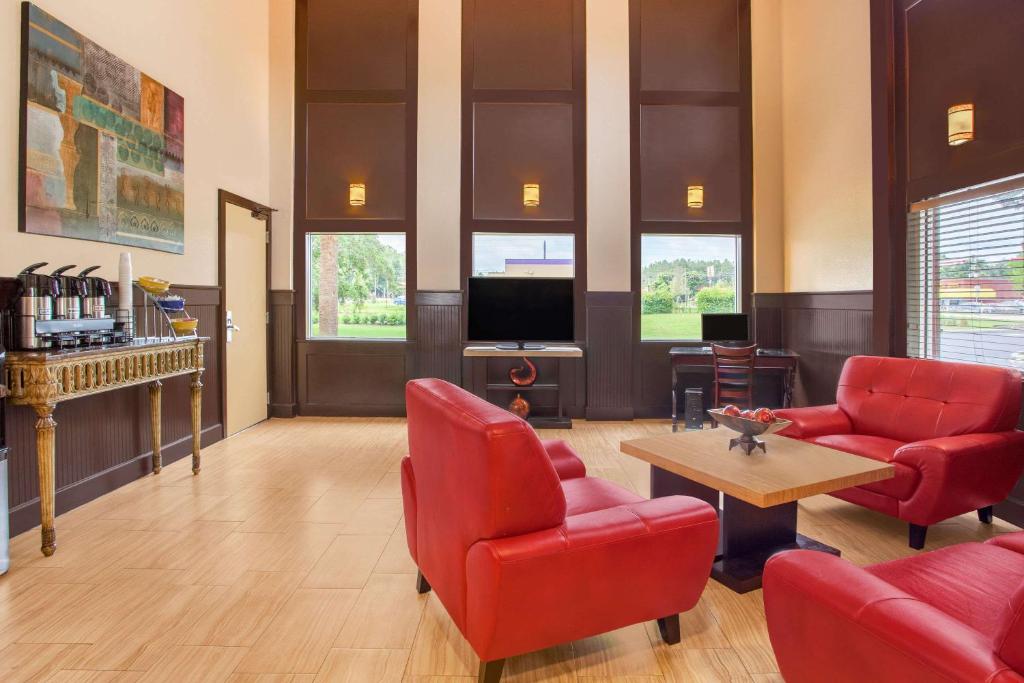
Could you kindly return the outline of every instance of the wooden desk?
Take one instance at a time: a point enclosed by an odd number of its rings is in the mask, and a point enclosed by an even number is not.
[[[797,533],[797,499],[887,479],[895,475],[891,465],[824,447],[775,435],[763,436],[768,452],[745,455],[740,449],[728,450],[729,439],[734,433],[724,428],[662,435],[620,442],[621,451],[651,464],[651,497],[686,495],[704,500],[720,511],[721,542],[712,571],[712,577],[738,593],[760,588],[763,565],[771,555],[786,549],[812,549],[839,555],[838,550]]]
[[[799,364],[799,354],[788,349],[758,349],[755,361],[755,371],[770,371],[782,373],[782,384],[783,388],[782,407],[790,407],[792,403],[792,396]],[[677,392],[679,368],[703,369],[713,373],[713,359],[710,347],[705,346],[681,347],[671,347],[669,352],[672,371],[672,416],[673,432],[678,427]]]
[[[42,554],[50,557],[56,550],[54,515],[55,487],[55,423],[53,415],[57,403],[85,396],[128,387],[149,384],[153,452],[152,459],[154,475],[161,471],[161,379],[191,374],[191,416],[193,432],[192,468],[195,475],[200,472],[201,403],[204,343],[210,339],[203,336],[176,339],[140,339],[128,344],[77,350],[8,352],[6,367],[9,402],[32,407],[38,418],[35,424],[41,513]]]

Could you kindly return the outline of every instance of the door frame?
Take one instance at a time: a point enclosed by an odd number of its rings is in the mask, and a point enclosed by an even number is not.
[[[271,364],[273,356],[273,350],[271,291],[272,238],[272,213],[277,210],[223,189],[218,189],[218,284],[220,292],[220,309],[218,359],[221,390],[221,420],[225,439],[229,436],[227,429],[228,391],[226,357],[227,336],[226,331],[226,206],[230,204],[249,210],[254,218],[265,221],[266,241],[266,322],[265,326],[267,358],[267,390],[270,391],[271,373]],[[267,417],[270,417],[269,401],[267,407]]]

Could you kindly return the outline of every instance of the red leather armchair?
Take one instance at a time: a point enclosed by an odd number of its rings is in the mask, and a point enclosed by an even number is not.
[[[1021,406],[1021,377],[1016,371],[994,367],[928,360],[855,356],[847,360],[840,378],[836,405],[776,411],[778,416],[794,421],[782,434],[894,465],[895,478],[832,493],[838,497],[909,522],[911,547],[922,549],[928,525],[977,509],[982,522],[991,523],[992,505],[1005,499],[1024,470],[1024,432],[1015,430]]]
[[[812,551],[788,551],[769,559],[763,576],[764,600],[769,632],[780,670],[787,683],[814,683],[825,680],[835,683],[941,681],[1004,683],[1024,681],[1024,532],[1003,535],[984,543],[962,544],[900,560],[861,568],[834,556]]]
[[[481,660],[480,680],[499,680],[504,658],[657,618],[665,642],[679,642],[679,613],[695,606],[708,579],[718,536],[718,519],[712,507],[699,500],[677,496],[648,500],[607,481],[586,476],[585,466],[563,441],[542,442],[526,422],[445,381],[428,379],[409,382],[406,393],[410,455],[402,461],[402,485],[408,546],[420,572],[419,591],[433,590]]]

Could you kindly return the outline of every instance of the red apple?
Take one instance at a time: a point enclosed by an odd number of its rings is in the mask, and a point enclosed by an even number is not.
[[[737,406],[729,404],[722,408],[722,414],[729,416],[739,416],[741,412]]]
[[[775,416],[772,410],[768,408],[762,407],[753,412],[753,419],[764,424],[772,424],[775,420]]]
[[[750,410],[744,410],[740,412],[739,417],[750,420],[754,419],[754,412]]]

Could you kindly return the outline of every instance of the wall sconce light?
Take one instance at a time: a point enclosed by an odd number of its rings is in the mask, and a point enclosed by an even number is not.
[[[704,187],[701,185],[694,185],[687,188],[687,206],[690,208],[703,208],[704,204]]]
[[[366,202],[365,184],[361,183],[353,183],[349,185],[349,202],[350,206],[364,206]]]
[[[536,207],[541,206],[541,186],[535,182],[527,182],[522,187],[522,205],[528,207]]]
[[[953,105],[948,110],[948,145],[953,146],[958,146],[974,140],[974,103]]]

